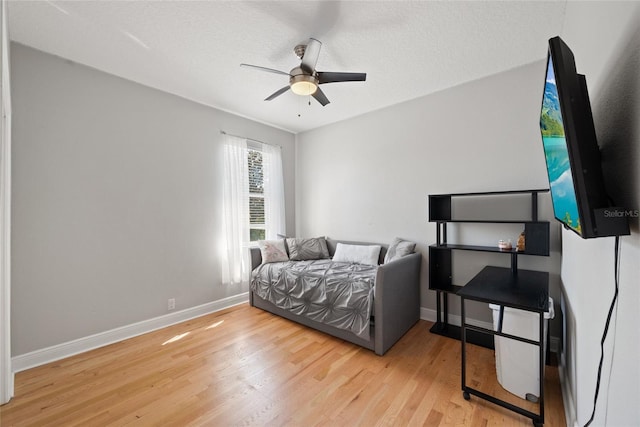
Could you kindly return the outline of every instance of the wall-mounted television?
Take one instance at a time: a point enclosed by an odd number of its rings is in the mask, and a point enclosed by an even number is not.
[[[585,75],[577,74],[573,52],[559,37],[549,39],[549,46],[544,89],[540,114],[540,127],[555,218],[583,238],[589,238],[629,234],[628,218],[624,209],[612,206],[605,189],[599,150],[586,83]]]

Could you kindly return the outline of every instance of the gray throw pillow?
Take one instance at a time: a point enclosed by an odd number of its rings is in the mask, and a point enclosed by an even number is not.
[[[292,260],[312,260],[329,258],[329,254],[325,238],[321,237],[319,238],[287,238],[286,241],[289,253],[289,258]]]
[[[406,241],[399,238],[395,238],[389,247],[385,256],[384,263],[387,263],[393,261],[409,254],[413,253],[416,245],[414,242]]]

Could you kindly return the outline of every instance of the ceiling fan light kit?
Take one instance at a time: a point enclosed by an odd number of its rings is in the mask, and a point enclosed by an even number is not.
[[[318,81],[316,77],[308,75],[300,74],[302,75],[295,75],[290,78],[290,87],[293,93],[303,96],[313,95],[317,91],[318,87]]]
[[[304,96],[313,96],[323,107],[330,102],[319,87],[320,84],[353,81],[366,81],[366,73],[323,72],[319,72],[315,70],[322,43],[316,39],[310,38],[307,45],[299,44],[294,48],[294,52],[301,60],[300,66],[293,68],[289,74],[282,71],[264,67],[247,64],[239,64],[243,67],[247,67],[278,74],[289,75],[289,86],[283,87],[266,98],[265,101],[269,101],[277,97],[291,89],[294,94]]]

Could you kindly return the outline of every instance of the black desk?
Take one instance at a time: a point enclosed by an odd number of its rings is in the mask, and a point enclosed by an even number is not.
[[[462,383],[463,396],[467,401],[472,394],[530,418],[536,426],[544,424],[544,315],[549,309],[548,287],[549,283],[549,276],[548,272],[521,270],[514,271],[509,268],[487,266],[456,293],[461,299]],[[466,385],[466,362],[465,351],[467,330],[504,337],[539,346],[539,378],[540,382],[539,415],[484,393]],[[539,313],[539,341],[532,340],[508,334],[502,333],[502,321],[505,307],[509,307]],[[465,299],[495,304],[501,306],[497,331],[466,324],[465,313]]]

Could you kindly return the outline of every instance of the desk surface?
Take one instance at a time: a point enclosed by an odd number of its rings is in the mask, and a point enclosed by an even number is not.
[[[517,275],[513,275],[510,268],[487,266],[462,288],[457,293],[460,297],[490,303],[536,312],[540,313],[548,311],[549,300],[548,296],[549,278],[548,272],[525,270],[518,270]]]

